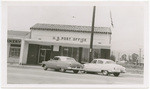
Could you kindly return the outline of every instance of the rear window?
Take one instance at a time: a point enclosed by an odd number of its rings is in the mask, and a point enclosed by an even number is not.
[[[54,60],[59,60],[59,58],[58,57],[54,57],[53,61]]]
[[[94,60],[90,63],[96,63],[97,61],[98,60]]]
[[[115,64],[115,62],[113,61],[106,61],[105,64]]]

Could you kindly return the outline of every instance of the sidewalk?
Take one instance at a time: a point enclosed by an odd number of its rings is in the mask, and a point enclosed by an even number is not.
[[[26,69],[30,68],[37,69],[41,69],[42,68],[41,65],[20,65],[16,63],[7,63],[7,66],[10,67],[25,68],[28,68]]]

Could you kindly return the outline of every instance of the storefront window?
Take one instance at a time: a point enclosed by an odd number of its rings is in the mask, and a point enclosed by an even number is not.
[[[74,57],[72,58],[76,59],[76,61],[78,61],[79,55],[79,49],[78,48],[68,47],[62,47],[62,48],[61,52],[62,50],[61,55],[63,56]]]
[[[10,47],[9,57],[19,58],[20,56],[20,50],[21,44],[11,44]]]
[[[100,56],[100,49],[94,49],[93,52],[94,54],[94,58],[100,58],[101,54]]]
[[[82,62],[89,62],[89,51],[91,51],[87,48],[83,48],[82,55]]]

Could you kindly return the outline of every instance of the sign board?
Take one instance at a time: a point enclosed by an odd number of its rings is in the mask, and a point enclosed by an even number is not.
[[[53,47],[53,51],[59,51],[59,46],[58,45],[54,45]]]
[[[72,37],[63,37],[55,36],[54,35],[53,40],[58,41],[71,41],[83,43],[87,41],[87,39],[85,38]]]

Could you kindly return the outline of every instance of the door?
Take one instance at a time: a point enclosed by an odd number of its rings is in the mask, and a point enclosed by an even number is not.
[[[51,50],[46,50],[45,61],[46,61],[50,60],[51,54]]]
[[[97,68],[96,70],[97,67],[96,62],[97,64],[97,60],[94,60],[90,63],[89,63],[86,69],[88,71],[93,72],[97,72]]]
[[[101,72],[102,69],[103,71],[103,65],[104,65],[102,60],[97,60],[97,62],[95,66],[95,71],[100,72]]]
[[[57,69],[57,62],[59,58],[58,57],[54,57],[54,58],[48,61],[48,67],[53,69]]]
[[[49,50],[45,49],[40,49],[39,58],[39,59],[38,63],[42,63],[42,61],[46,61],[50,60],[51,52],[51,50],[47,49]]]
[[[27,63],[28,64],[37,64],[38,62],[38,54],[39,46],[35,44],[29,44],[28,52]]]
[[[39,58],[39,62],[37,63],[42,63],[42,61],[45,61],[46,54],[46,50],[41,49],[40,52]]]

